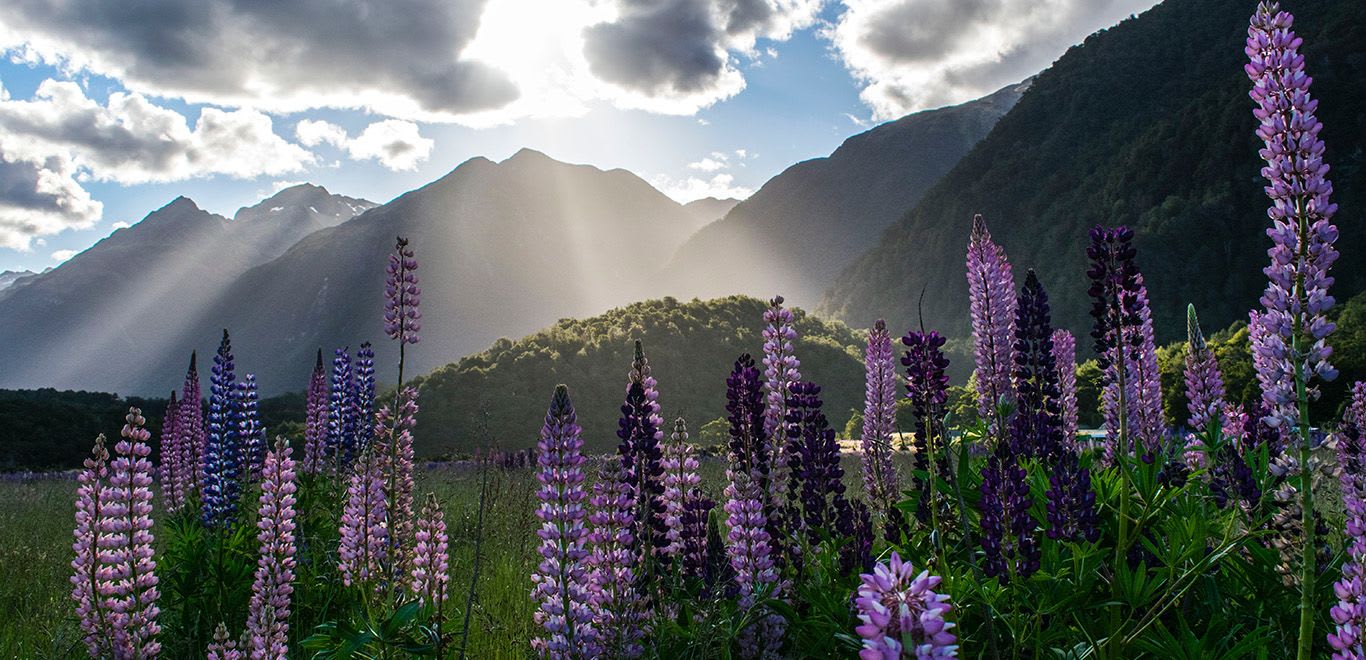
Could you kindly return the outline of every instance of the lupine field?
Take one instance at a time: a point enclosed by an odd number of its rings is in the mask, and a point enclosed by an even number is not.
[[[966,262],[978,413],[969,420],[950,415],[945,337],[931,327],[892,328],[880,320],[866,332],[866,393],[856,451],[841,443],[823,410],[822,386],[802,377],[803,340],[781,295],[765,311],[763,343],[732,361],[723,411],[697,411],[698,423],[725,414],[729,441],[719,447],[698,447],[687,419],[669,415],[669,384],[652,377],[648,346],[635,342],[616,429],[584,429],[576,419],[573,382],[544,393],[545,418],[524,424],[532,452],[478,451],[471,460],[415,462],[412,432],[422,406],[404,360],[421,346],[421,296],[418,246],[398,237],[382,275],[386,339],[399,347],[397,364],[377,364],[371,344],[319,354],[309,374],[302,437],[275,436],[262,426],[249,356],[235,356],[229,329],[213,357],[190,356],[185,380],[165,410],[129,409],[119,437],[95,437],[79,475],[31,475],[0,482],[1,655],[17,657],[328,658],[797,658],[1366,658],[1366,383],[1356,382],[1340,417],[1310,419],[1319,384],[1334,380],[1332,268],[1340,247],[1317,107],[1290,14],[1264,1],[1250,19],[1245,66],[1267,183],[1267,284],[1260,301],[1247,301],[1260,404],[1233,404],[1194,307],[1188,307],[1183,418],[1165,417],[1152,315],[1133,230],[1099,225],[1077,240],[1091,264],[1071,285],[1088,291],[1095,328],[1087,338],[1053,327],[1048,293],[1028,264],[1012,263],[981,215],[972,220]],[[1077,362],[1095,355],[1103,371],[1100,432],[1078,429]],[[583,435],[614,433],[620,442],[615,455],[586,455]],[[903,442],[896,423],[897,402],[908,399],[916,420]],[[160,418],[159,438],[147,429],[149,416]]]

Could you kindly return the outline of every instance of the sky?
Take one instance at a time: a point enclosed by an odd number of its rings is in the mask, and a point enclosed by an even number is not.
[[[225,217],[291,184],[307,181],[338,193],[382,203],[442,176],[472,156],[502,160],[526,146],[563,161],[629,169],[681,203],[708,196],[744,198],[792,163],[827,154],[849,136],[905,114],[977,98],[1039,72],[1084,37],[1154,5],[1154,0],[341,0],[145,0],[118,4],[99,0],[8,0],[0,5],[0,271],[50,268],[181,195]]]

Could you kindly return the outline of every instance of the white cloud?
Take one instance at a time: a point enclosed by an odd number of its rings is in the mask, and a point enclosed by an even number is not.
[[[374,159],[390,170],[414,170],[418,164],[428,158],[434,146],[434,141],[421,136],[419,127],[411,122],[391,119],[375,122],[369,125],[356,138],[351,138],[343,128],[329,122],[306,120],[299,122],[296,128],[296,135],[301,143],[310,146],[329,144],[347,152],[351,158],[358,160]]]
[[[127,228],[131,226],[130,222],[122,221],[116,221],[109,226],[111,226],[111,230],[115,231],[119,229]]]
[[[709,197],[724,199],[730,198],[743,199],[753,194],[753,189],[735,185],[733,174],[720,173],[707,178],[687,177],[680,180],[664,175],[655,176],[650,180],[653,186],[679,203],[685,203]]]
[[[27,251],[32,244],[46,245],[41,236],[55,234],[64,230],[90,228],[99,218],[104,207],[73,179],[74,169],[68,159],[53,157],[37,163],[13,159],[0,146],[0,247]]]
[[[78,253],[78,251],[73,249],[63,249],[55,251],[51,254],[51,258],[55,261],[59,263],[67,261]]]
[[[729,166],[724,157],[720,159],[715,159],[711,157],[706,157],[698,161],[687,164],[689,169],[705,172],[713,172],[727,168]]]
[[[1070,46],[1080,42],[1089,34],[1157,4],[1153,0],[844,0],[846,8],[832,28],[825,31],[846,67],[864,86],[859,96],[872,111],[875,120],[893,119],[912,111],[967,101],[1024,79],[1047,67]]]

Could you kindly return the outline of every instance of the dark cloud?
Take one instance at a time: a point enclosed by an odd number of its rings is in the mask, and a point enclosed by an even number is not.
[[[621,4],[621,17],[615,22],[592,26],[585,31],[585,53],[594,74],[604,80],[652,95],[685,94],[701,91],[715,83],[723,73],[726,62],[724,52],[718,46],[724,34],[714,22],[709,2],[693,0],[629,0]]]
[[[0,248],[27,249],[33,238],[56,233],[65,229],[89,227],[98,219],[102,211],[102,205],[90,199],[89,195],[70,177],[70,167],[56,159],[44,164],[8,160],[5,153],[0,150]]]

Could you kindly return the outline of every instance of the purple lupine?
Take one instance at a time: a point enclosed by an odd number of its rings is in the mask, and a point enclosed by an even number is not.
[[[638,657],[645,651],[641,642],[649,616],[646,601],[638,591],[639,575],[637,569],[641,564],[636,535],[636,487],[621,463],[608,461],[591,491],[589,520],[592,526],[588,562],[591,584],[590,604],[598,649],[605,657],[618,658]]]
[[[538,535],[542,541],[539,551],[543,559],[532,577],[532,597],[539,605],[534,619],[546,632],[532,641],[533,649],[545,658],[579,658],[596,656],[597,652],[590,605],[591,592],[584,563],[589,553],[586,544],[588,532],[584,524],[586,516],[581,432],[567,388],[559,384],[549,406],[538,444],[539,484],[537,517],[542,521]]]
[[[259,553],[246,627],[250,658],[282,659],[287,657],[289,648],[289,620],[293,590],[296,546],[295,536],[296,466],[289,446],[281,436],[265,458],[261,473],[261,493],[259,499],[258,535]]]
[[[114,657],[155,657],[160,651],[157,601],[160,594],[155,570],[152,510],[152,469],[148,441],[150,434],[144,427],[145,421],[139,409],[130,407],[119,441],[115,445],[115,457],[109,467],[109,483],[103,503],[104,532],[98,540],[101,567],[96,574],[109,581],[100,589],[105,598],[106,616],[112,631],[111,645]]]
[[[981,215],[976,215],[973,220],[966,262],[975,357],[978,413],[997,434],[1001,421],[997,417],[997,405],[1013,394],[1011,382],[1014,365],[1012,327],[1015,317],[1016,300],[1012,270],[1003,248],[994,243]]]
[[[419,308],[421,290],[416,272],[419,265],[406,237],[397,237],[394,251],[390,253],[386,272],[385,307],[383,315],[386,335],[399,342],[399,353],[398,386],[403,385],[404,356],[407,345],[419,343],[421,314]]]
[[[915,420],[915,451],[914,462],[917,472],[928,474],[930,478],[916,476],[913,480],[915,489],[921,493],[916,513],[920,522],[929,522],[932,518],[931,501],[936,499],[933,479],[936,475],[951,481],[952,476],[948,469],[944,423],[949,379],[946,372],[949,362],[941,350],[947,340],[936,332],[911,331],[901,339],[907,348],[900,362],[907,370],[907,395],[912,404]]]
[[[1052,540],[1084,540],[1090,542],[1098,541],[1100,535],[1099,520],[1096,510],[1096,496],[1092,487],[1089,469],[1081,465],[1075,449],[1069,448],[1061,454],[1049,476],[1049,488],[1046,494],[1046,507],[1049,526],[1045,534]]]
[[[1123,226],[1108,229],[1098,226],[1091,230],[1087,255],[1091,262],[1088,275],[1092,283],[1088,292],[1093,301],[1091,313],[1096,320],[1092,334],[1103,375],[1102,405],[1104,409],[1108,442],[1106,449],[1107,458],[1114,459],[1116,455],[1129,455],[1138,445],[1144,449],[1144,459],[1153,460],[1160,449],[1165,432],[1161,400],[1160,377],[1157,366],[1151,315],[1143,278],[1134,261],[1133,230]]]
[[[326,443],[326,454],[332,468],[340,471],[351,463],[355,457],[355,443],[358,421],[354,405],[356,400],[354,393],[356,385],[348,347],[335,349],[329,389],[328,428]]]
[[[390,567],[393,578],[398,581],[407,570],[406,564],[410,561],[412,548],[406,546],[413,533],[413,514],[415,509],[413,460],[414,456],[412,432],[416,424],[418,389],[404,386],[399,393],[399,412],[395,418],[386,405],[376,414],[372,437],[390,434],[381,441],[372,440],[371,444],[381,448],[375,459],[385,479],[386,510],[389,549],[385,556],[391,563]]]
[[[1293,31],[1293,17],[1273,2],[1261,2],[1250,21],[1245,51],[1250,61],[1244,68],[1253,85],[1249,95],[1256,104],[1253,114],[1259,122],[1257,133],[1266,146],[1259,152],[1266,164],[1261,173],[1268,183],[1265,190],[1272,203],[1267,213],[1273,225],[1266,231],[1274,244],[1267,251],[1272,263],[1263,270],[1270,280],[1261,299],[1265,311],[1260,318],[1266,332],[1259,350],[1263,355],[1270,396],[1276,415],[1291,426],[1308,423],[1299,418],[1297,387],[1313,389],[1312,379],[1333,380],[1337,371],[1327,362],[1333,352],[1326,339],[1336,327],[1325,315],[1335,302],[1328,290],[1334,281],[1329,272],[1339,253],[1333,246],[1339,233],[1331,221],[1337,206],[1330,201],[1332,190],[1320,132],[1323,124],[1316,118],[1317,100],[1310,95],[1311,78],[1306,74],[1300,39]]]
[[[1203,434],[1212,424],[1220,424],[1222,411],[1225,405],[1225,389],[1222,376],[1214,353],[1208,346],[1201,331],[1194,306],[1188,304],[1187,315],[1188,338],[1185,374],[1185,384],[1188,401],[1189,425],[1196,431]]]
[[[439,606],[446,600],[449,575],[448,534],[443,512],[435,494],[429,493],[416,524],[415,539],[411,573],[410,591],[420,602],[434,607]]]
[[[246,374],[237,385],[235,406],[237,411],[237,430],[242,458],[240,459],[245,478],[257,479],[261,474],[267,450],[266,430],[261,423],[259,412],[259,398],[255,374]]]
[[[761,598],[781,598],[784,585],[780,580],[774,562],[774,550],[769,532],[764,500],[767,495],[744,470],[731,469],[724,494],[727,499],[723,507],[727,515],[726,550],[735,579],[737,603],[743,610],[761,606]],[[742,658],[775,657],[781,648],[785,631],[785,623],[781,616],[765,611],[757,615],[757,621],[740,632],[738,639]]]
[[[354,361],[354,387],[351,393],[351,408],[356,418],[356,430],[355,451],[359,452],[369,443],[375,432],[373,421],[375,410],[376,388],[374,358],[374,352],[369,342],[363,342],[357,352]]]
[[[176,442],[182,453],[178,461],[179,473],[177,480],[180,490],[178,501],[181,509],[187,505],[195,494],[202,486],[203,475],[201,470],[206,442],[205,422],[201,401],[201,387],[197,370],[197,353],[193,351],[182,388],[179,407],[180,418],[176,426],[182,437]]]
[[[682,576],[686,579],[705,579],[705,571],[711,559],[708,535],[708,523],[710,514],[716,503],[697,489],[686,496],[680,516],[680,545],[679,556]]]
[[[1358,429],[1366,428],[1366,381],[1358,381],[1353,384],[1350,403],[1349,403],[1346,417],[1356,425]]]
[[[635,358],[629,373],[626,398],[620,409],[617,436],[620,441],[618,451],[623,472],[632,485],[635,510],[633,535],[636,541],[635,550],[640,554],[639,563],[643,567],[650,556],[662,556],[667,545],[665,524],[664,483],[661,442],[663,434],[655,381],[651,376],[648,361],[644,356],[641,344],[638,340],[635,344]]]
[[[1027,473],[1007,443],[999,443],[982,469],[981,500],[981,541],[984,557],[983,571],[987,576],[996,577],[1003,585],[1009,583],[1012,577],[1027,578],[1039,569],[1041,552],[1035,533],[1035,522],[1029,511],[1033,502],[1030,493]]]
[[[836,516],[837,501],[842,500],[845,489],[838,442],[822,410],[821,387],[805,380],[790,384],[785,428],[789,474],[788,492],[792,498],[791,509],[793,513],[792,530],[805,529],[809,543],[814,544],[837,523]]]
[[[923,570],[917,575],[912,564],[903,561],[894,550],[888,563],[878,563],[870,574],[860,575],[862,583],[855,594],[854,604],[860,624],[854,629],[864,641],[859,656],[864,660],[898,660],[905,658],[957,657],[956,637],[949,631],[956,625],[946,619],[952,610],[948,594],[939,594],[934,591],[942,579]]]
[[[783,307],[784,300],[782,296],[775,296],[762,316],[766,326],[763,332],[763,359],[766,406],[764,430],[773,440],[771,444],[772,458],[770,465],[773,474],[769,484],[774,502],[783,500],[783,489],[786,485],[786,461],[784,456],[785,446],[780,440],[786,416],[785,407],[791,384],[801,380],[799,369],[800,363],[794,352],[794,344],[797,334],[794,326],[795,316],[791,310]]]
[[[221,622],[216,626],[211,643],[207,646],[207,660],[242,660],[246,657],[237,640],[231,638],[225,624]]]
[[[386,521],[389,503],[385,490],[385,475],[381,460],[387,451],[388,438],[381,434],[351,466],[343,511],[340,522],[337,567],[341,574],[345,585],[365,584],[377,589],[383,587],[382,581],[389,576],[385,570],[390,544],[390,531]]]
[[[202,519],[207,528],[223,528],[235,522],[241,489],[242,465],[242,453],[238,425],[235,364],[228,333],[225,328],[222,340],[215,356],[212,372],[208,415],[206,419],[206,437],[202,468]]]
[[[674,429],[664,447],[661,464],[664,471],[662,500],[664,505],[664,520],[667,544],[664,548],[664,554],[673,560],[684,552],[685,538],[689,531],[685,526],[685,504],[697,495],[701,480],[697,472],[699,466],[695,447],[690,443],[685,420],[680,416],[675,422]]]
[[[172,389],[162,420],[161,438],[158,447],[158,479],[168,511],[178,510],[182,504],[181,499],[183,492],[179,485],[180,468],[179,461],[182,454],[179,445],[181,435],[178,427],[180,420],[179,402],[176,391]]]
[[[1022,458],[1042,458],[1053,459],[1061,455],[1065,446],[1057,369],[1053,354],[1051,312],[1047,294],[1034,271],[1030,269],[1017,301],[1014,328],[1014,347],[1015,363],[1011,376],[1018,407],[1009,422],[1009,441],[1012,453]]]
[[[1345,527],[1346,537],[1341,579],[1334,584],[1334,590],[1339,602],[1331,608],[1330,615],[1335,625],[1335,632],[1329,633],[1328,640],[1334,651],[1333,660],[1346,660],[1366,657],[1366,463],[1366,440],[1354,422],[1344,421],[1337,438],[1340,488],[1346,516]]]
[[[765,430],[767,410],[763,380],[754,360],[749,354],[742,354],[736,361],[727,380],[727,420],[729,424],[729,471],[745,474],[757,486],[769,537],[768,543],[774,562],[781,562],[781,546],[777,543],[782,533],[782,516],[770,485],[773,475],[772,463],[775,452],[770,448],[775,440]]]
[[[1070,448],[1076,449],[1078,427],[1078,412],[1076,366],[1076,338],[1066,329],[1055,329],[1053,333],[1053,354],[1058,374],[1064,439],[1066,445]]]
[[[101,573],[101,549],[98,542],[106,524],[104,520],[105,500],[109,495],[107,483],[108,474],[107,463],[109,456],[105,446],[105,438],[103,433],[96,438],[91,457],[84,459],[84,467],[77,477],[78,484],[75,502],[76,506],[73,548],[75,556],[71,563],[73,573],[70,579],[73,586],[71,594],[74,601],[84,642],[91,658],[105,657],[113,653],[108,644],[112,637],[106,612],[102,606],[104,598]]]
[[[899,528],[896,523],[901,517],[901,512],[893,508],[899,496],[896,470],[893,461],[892,437],[895,430],[895,402],[897,394],[897,377],[891,339],[884,320],[879,319],[869,332],[865,357],[866,386],[861,449],[863,477],[867,501],[889,532]],[[897,540],[889,533],[889,539]]]
[[[328,431],[329,393],[328,377],[323,364],[322,350],[318,349],[315,366],[310,379],[306,397],[305,443],[303,469],[306,473],[317,474],[323,469]]]
[[[1261,394],[1261,408],[1266,409],[1269,417],[1279,426],[1289,413],[1285,405],[1278,402],[1277,387],[1278,368],[1272,356],[1275,349],[1272,347],[1270,334],[1266,325],[1263,321],[1263,314],[1253,309],[1249,314],[1248,335],[1254,370]]]

